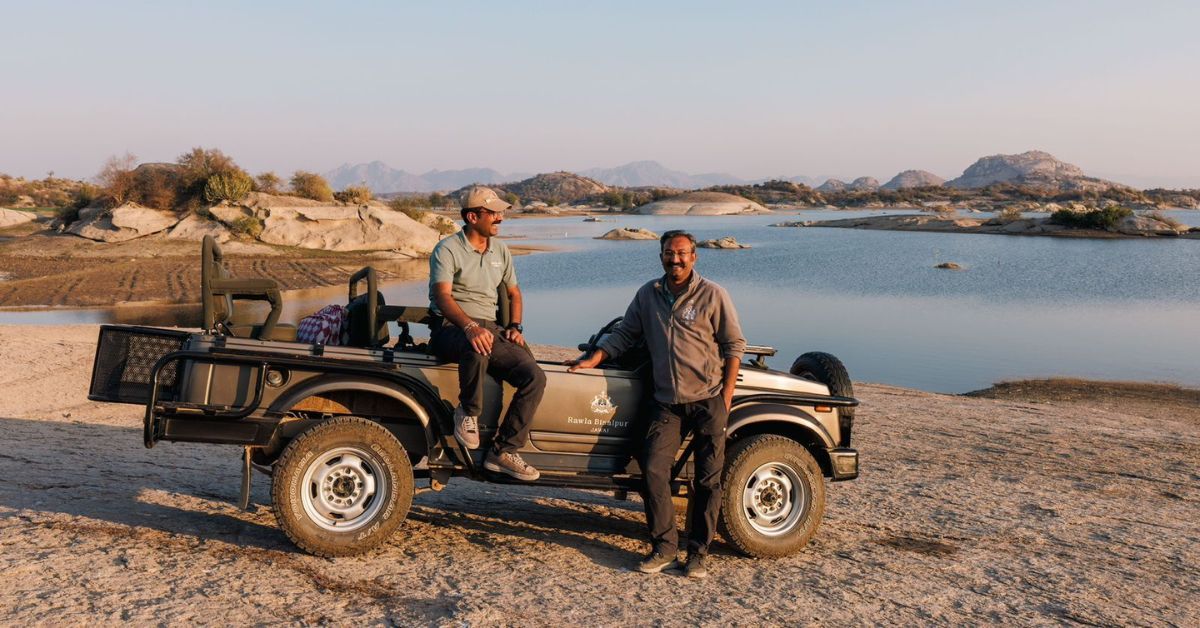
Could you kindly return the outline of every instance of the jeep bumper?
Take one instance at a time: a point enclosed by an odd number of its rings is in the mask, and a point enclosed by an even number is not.
[[[832,481],[841,481],[854,479],[858,477],[859,473],[859,464],[858,453],[855,449],[847,448],[835,448],[829,450],[830,465],[832,473],[831,478]]]

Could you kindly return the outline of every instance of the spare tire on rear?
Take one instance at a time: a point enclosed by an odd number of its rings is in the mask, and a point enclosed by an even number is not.
[[[840,360],[832,354],[814,351],[802,354],[794,362],[790,370],[791,374],[827,385],[832,396],[853,397],[853,386],[847,370]],[[850,439],[850,432],[854,415],[854,406],[838,407],[840,422],[842,426],[842,440],[847,444]]]

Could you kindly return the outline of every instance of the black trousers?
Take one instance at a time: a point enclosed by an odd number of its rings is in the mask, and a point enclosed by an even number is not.
[[[728,414],[720,394],[710,399],[683,404],[664,404],[657,402],[647,433],[640,462],[646,483],[644,498],[648,526],[654,551],[670,555],[678,551],[678,534],[675,523],[675,509],[671,498],[670,473],[685,434],[691,428],[696,446],[694,452],[694,478],[690,496],[688,553],[706,555],[714,537],[720,508],[724,459],[725,437]]]
[[[492,375],[515,387],[516,391],[500,424],[493,445],[495,453],[515,452],[526,444],[534,414],[543,396],[546,380],[545,374],[527,349],[504,338],[502,330],[494,322],[475,320],[494,334],[492,354],[485,356],[475,351],[462,329],[448,321],[432,332],[431,349],[440,360],[458,363],[460,390],[459,400],[467,415],[480,417],[483,407],[483,389],[485,375]]]

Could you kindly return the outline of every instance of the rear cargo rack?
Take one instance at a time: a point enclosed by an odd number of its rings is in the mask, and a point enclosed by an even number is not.
[[[145,404],[150,399],[154,367],[162,357],[183,349],[189,336],[188,332],[145,327],[103,325],[100,330],[88,399],[96,401],[136,404]],[[167,392],[163,398],[172,400],[178,377],[177,364],[171,363],[158,374],[158,384],[164,387]]]

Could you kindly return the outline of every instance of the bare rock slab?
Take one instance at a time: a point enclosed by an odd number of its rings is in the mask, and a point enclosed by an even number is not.
[[[17,211],[9,209],[0,208],[0,228],[4,228],[27,223],[35,220],[36,216],[29,212]]]
[[[99,208],[86,208],[80,211],[80,219],[73,223],[66,231],[75,235],[102,242],[122,242],[161,232],[177,224],[180,219],[171,212],[148,208],[134,203],[127,203],[111,210]]]
[[[625,227],[611,230],[600,236],[594,239],[619,240],[657,240],[660,236],[651,230],[635,227]]]
[[[746,249],[751,248],[749,245],[741,244],[732,236],[728,236],[720,238],[701,241],[696,245],[700,248],[719,249]]]
[[[389,250],[412,256],[428,256],[441,237],[437,231],[412,219],[400,212],[374,207],[320,206],[316,207],[277,207],[263,210],[267,215],[259,239],[265,243],[302,248],[332,251],[368,251]]]

